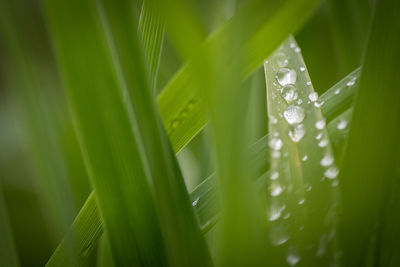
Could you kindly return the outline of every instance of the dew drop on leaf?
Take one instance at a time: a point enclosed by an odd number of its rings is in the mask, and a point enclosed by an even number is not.
[[[277,203],[275,203],[271,205],[269,209],[268,220],[271,221],[275,221],[279,219],[283,211],[285,210],[286,206],[283,204]]]
[[[199,200],[199,197],[197,197],[192,203],[192,205],[193,207],[197,205]]]
[[[336,167],[333,166],[329,168],[325,171],[324,176],[330,179],[332,179],[336,178],[339,173],[339,169]]]
[[[273,180],[275,180],[279,178],[279,173],[275,171],[276,172],[274,172],[270,175],[270,179]]]
[[[283,115],[286,121],[291,125],[297,124],[302,122],[304,120],[305,114],[304,109],[298,106],[291,105],[284,111]]]
[[[296,82],[297,76],[295,71],[291,69],[287,68],[280,68],[277,73],[276,76],[276,78],[278,82],[281,86],[284,86],[288,84],[295,84]]]
[[[315,123],[315,127],[320,130],[321,130],[325,127],[326,123],[325,119],[322,119],[320,120]]]
[[[347,126],[347,121],[343,119],[341,119],[337,125],[337,127],[335,127],[339,130],[342,130],[346,128]]]
[[[356,80],[353,78],[353,79],[347,82],[346,84],[349,88],[350,87],[354,85]]]
[[[280,224],[278,225],[277,225],[271,229],[270,240],[272,244],[272,245],[277,246],[281,245],[288,241],[290,237],[284,225]]]
[[[269,140],[269,144],[270,148],[276,151],[279,151],[282,147],[283,144],[281,139],[277,137],[274,137]]]
[[[276,62],[279,67],[284,67],[288,65],[288,59],[286,55],[282,52],[278,52],[277,54],[276,52],[274,59],[275,57]]]
[[[282,192],[283,190],[280,184],[278,183],[274,183],[272,184],[271,185],[271,196],[274,197],[279,196]]]
[[[318,94],[315,92],[311,92],[308,96],[309,100],[313,102],[317,101],[318,98]]]
[[[298,94],[295,86],[290,84],[283,86],[281,93],[282,97],[284,98],[287,103],[290,103],[296,100],[298,96]]]
[[[300,257],[297,251],[297,250],[292,247],[290,249],[289,247],[286,257],[286,262],[291,266],[295,266],[300,261]]]
[[[332,155],[328,154],[326,154],[321,160],[320,162],[321,166],[327,167],[328,166],[332,165],[334,161],[334,159]]]
[[[297,125],[288,131],[288,135],[292,141],[296,143],[300,141],[305,135],[306,131],[304,126],[303,124],[299,124]]]
[[[319,147],[326,147],[328,144],[328,140],[326,139],[322,139],[318,144]]]

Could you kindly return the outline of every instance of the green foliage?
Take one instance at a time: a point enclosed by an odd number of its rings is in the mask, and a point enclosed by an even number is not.
[[[364,1],[360,0],[252,0],[248,1],[150,0],[141,1],[73,0],[0,0],[0,79],[0,266],[249,266],[399,266],[400,217],[396,211],[400,202],[398,137],[399,133],[400,80],[395,67],[399,60],[400,4],[393,0]]]

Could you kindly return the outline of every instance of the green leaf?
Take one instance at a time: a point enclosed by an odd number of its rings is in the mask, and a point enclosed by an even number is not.
[[[84,262],[91,253],[91,252],[97,243],[98,239],[103,235],[103,224],[98,211],[97,204],[95,199],[94,192],[92,192],[83,206],[61,243],[60,243],[47,263],[46,266],[64,266],[68,265],[70,256],[67,252],[68,244],[70,240],[74,241],[73,247],[76,252],[78,262]]]
[[[343,250],[343,262],[345,266],[370,265],[395,266],[396,263],[390,255],[395,255],[399,236],[392,223],[399,222],[399,215],[397,206],[399,193],[398,161],[399,153],[398,140],[400,133],[400,77],[397,70],[400,57],[400,51],[398,45],[400,41],[400,21],[398,17],[400,10],[400,1],[376,1],[375,16],[371,27],[368,45],[364,58],[358,93],[356,97],[351,127],[340,181],[342,194],[343,212],[340,222],[341,243]]]
[[[106,31],[110,51],[114,51],[114,63],[120,67],[121,80],[126,87],[127,99],[132,106],[146,157],[151,180],[152,189],[154,193],[155,205],[169,263],[174,266],[195,265],[207,266],[211,264],[211,259],[204,240],[198,227],[197,223],[177,160],[169,142],[168,137],[164,130],[151,94],[146,81],[145,68],[138,59],[141,58],[138,39],[134,38],[137,33],[131,19],[130,0],[120,3],[104,2],[104,15],[108,17],[108,24],[104,24]]]
[[[338,201],[337,178],[338,170],[334,162],[334,157],[326,127],[326,121],[323,117],[320,108],[323,104],[314,91],[298,45],[293,38],[289,38],[266,60],[264,65],[267,85],[267,104],[268,108],[271,156],[270,181],[267,192],[268,214],[271,248],[274,257],[270,257],[274,265],[284,265],[286,260],[289,264],[300,261],[313,265],[327,265],[335,262],[336,246],[335,242],[336,222],[335,214]],[[315,248],[310,249],[310,244],[315,244]]]
[[[144,50],[146,64],[150,78],[150,88],[155,92],[157,76],[160,60],[162,48],[164,37],[164,25],[161,21],[161,19],[154,9],[150,8],[147,1],[143,1],[142,10],[140,14],[138,34],[140,35],[140,40]]]

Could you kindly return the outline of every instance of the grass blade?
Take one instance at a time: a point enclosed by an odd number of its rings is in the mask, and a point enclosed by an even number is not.
[[[147,159],[148,166],[151,177],[151,184],[154,192],[155,204],[165,245],[167,256],[170,264],[174,266],[207,266],[211,264],[211,259],[204,240],[198,227],[197,223],[178,163],[158,115],[157,109],[146,83],[145,69],[139,60],[141,56],[138,41],[135,37],[137,33],[134,26],[131,22],[130,1],[118,3],[104,1],[104,17],[108,17],[107,22],[109,28],[106,33],[110,50],[115,50],[115,64],[120,66],[121,78],[126,83],[128,99],[132,106],[140,132],[140,136]]]
[[[400,1],[376,1],[376,7],[368,44],[363,64],[358,93],[356,99],[342,173],[340,179],[343,203],[343,215],[340,222],[341,239],[344,252],[343,261],[345,266],[368,265],[381,265],[384,251],[393,252],[398,242],[398,236],[392,236],[397,232],[391,232],[393,228],[384,229],[385,223],[398,221],[400,215],[394,211],[398,208],[392,205],[398,201],[390,200],[390,196],[399,196],[399,181],[396,167],[398,156],[398,137],[400,133],[400,77],[397,71],[397,67],[400,56],[400,50],[396,44],[400,44],[400,21],[398,17],[400,10]],[[370,259],[364,256],[371,255]]]
[[[286,260],[289,265],[299,261],[313,265],[327,265],[335,262],[334,258],[336,250],[335,237],[336,222],[334,216],[338,202],[337,195],[337,167],[335,167],[334,158],[325,126],[326,122],[319,108],[323,104],[314,91],[298,46],[293,38],[289,38],[277,51],[268,58],[264,65],[267,85],[267,99],[270,137],[269,142],[271,149],[271,172],[269,190],[267,199],[269,207],[268,216],[272,249],[276,254],[272,259],[274,265],[284,265]],[[317,247],[310,248],[310,244],[316,244]]]
[[[160,17],[155,10],[149,7],[148,1],[144,1],[143,3],[139,21],[139,29],[138,31],[140,38],[144,51],[146,64],[150,78],[150,87],[155,94],[157,76],[160,60],[162,48],[164,37],[164,25],[161,21]]]

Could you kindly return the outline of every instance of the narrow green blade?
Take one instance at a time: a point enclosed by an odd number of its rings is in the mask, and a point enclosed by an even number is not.
[[[341,238],[343,250],[343,262],[345,266],[370,265],[377,265],[387,266],[391,259],[382,256],[398,252],[398,230],[387,225],[399,221],[398,205],[399,185],[397,164],[399,155],[398,140],[400,133],[400,77],[397,70],[400,57],[400,21],[397,16],[400,12],[400,1],[381,0],[376,2],[375,14],[370,33],[369,40],[363,63],[358,93],[356,99],[342,173],[340,179],[343,203],[343,215],[340,221]]]
[[[140,40],[144,50],[146,64],[150,78],[150,85],[149,85],[153,92],[155,92],[157,76],[160,60],[162,48],[164,37],[164,25],[161,21],[160,17],[155,10],[149,7],[148,1],[144,1],[143,3],[139,21],[139,28],[138,32],[140,37]]]
[[[272,259],[274,265],[284,265],[285,260],[290,266],[300,261],[307,265],[324,266],[335,263],[336,246],[335,241],[336,218],[335,217],[338,200],[337,179],[338,169],[335,165],[334,158],[326,128],[326,121],[323,117],[320,108],[323,104],[314,91],[299,48],[293,37],[289,39],[266,60],[264,65],[267,85],[267,102],[268,108],[271,156],[270,181],[267,195],[271,250],[276,253]]]
[[[136,37],[137,33],[136,29],[132,22],[132,15],[130,11],[130,0],[115,2],[104,1],[104,13],[101,17],[106,36],[108,49],[114,53],[113,58],[114,63],[119,69],[120,80],[122,85],[126,86],[126,91],[122,91],[127,95],[127,100],[133,108],[132,112],[140,133],[140,138],[146,158],[150,175],[152,189],[154,193],[155,203],[159,224],[164,240],[168,261],[173,266],[207,266],[211,264],[211,259],[205,242],[198,226],[191,204],[176,158],[163,127],[154,101],[148,86],[143,63],[140,61],[141,55],[140,45]],[[100,14],[102,8],[99,3]]]

